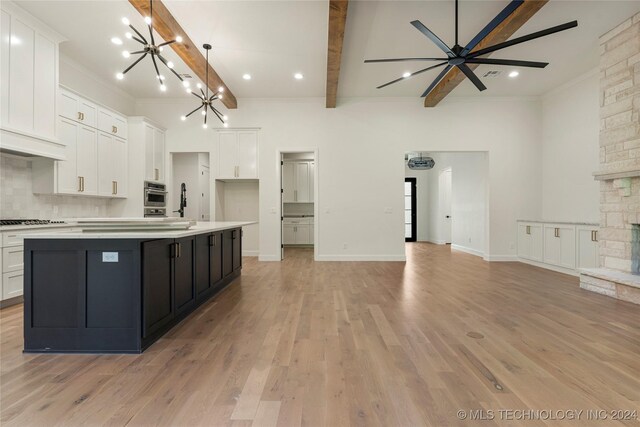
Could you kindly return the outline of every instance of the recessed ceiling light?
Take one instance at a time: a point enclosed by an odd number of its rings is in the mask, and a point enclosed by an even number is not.
[[[514,78],[518,76],[519,74],[519,72],[517,71],[512,71],[507,75],[511,78]]]
[[[251,78],[252,78],[250,74],[244,73],[246,74],[243,74],[242,78],[245,80],[251,80]]]
[[[407,72],[403,73],[402,77],[405,78],[407,78],[411,76],[411,73],[410,72]]]
[[[122,45],[123,43],[123,42],[120,38],[116,37],[112,37],[111,40],[112,43],[118,45]]]
[[[295,72],[294,77],[296,80],[300,80],[304,77],[302,73],[296,73]]]

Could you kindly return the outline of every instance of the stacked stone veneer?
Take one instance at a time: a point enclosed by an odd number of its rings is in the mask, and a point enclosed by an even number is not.
[[[600,43],[600,169],[595,175],[601,182],[601,196],[600,200],[601,220],[599,238],[600,264],[602,268],[594,275],[581,278],[581,287],[630,301],[640,303],[640,287],[633,289],[636,281],[640,286],[640,276],[631,276],[632,257],[637,255],[632,250],[633,224],[640,224],[640,12],[602,36]],[[607,284],[607,269],[611,270],[612,280]],[[621,281],[627,284],[621,284],[620,276],[627,278]]]

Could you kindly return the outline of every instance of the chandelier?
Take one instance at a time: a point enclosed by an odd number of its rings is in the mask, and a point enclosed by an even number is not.
[[[123,57],[128,58],[132,55],[140,55],[133,63],[122,72],[116,74],[116,78],[120,80],[124,79],[125,74],[142,61],[145,57],[150,56],[156,73],[156,77],[159,82],[161,91],[166,91],[165,78],[159,71],[158,60],[168,68],[179,80],[183,82],[183,86],[188,87],[189,83],[184,80],[174,69],[174,65],[172,61],[167,61],[162,54],[163,48],[176,42],[181,43],[183,38],[179,36],[172,40],[157,44],[153,32],[152,20],[153,10],[153,0],[150,0],[150,14],[144,20],[148,27],[149,33],[149,39],[145,38],[140,31],[135,28],[126,17],[122,17],[122,23],[130,28],[135,34],[128,32],[125,34],[125,38],[134,40],[141,45],[141,49],[136,51],[130,52],[126,50],[122,52]],[[119,39],[115,38],[111,40],[116,44],[123,44]]]
[[[206,92],[202,89],[202,85],[198,82],[197,87],[200,91],[200,95],[187,88],[187,92],[193,95],[199,99],[201,103],[198,107],[193,110],[186,115],[180,117],[183,122],[190,116],[199,110],[201,110],[201,115],[204,116],[203,128],[205,129],[208,127],[207,122],[208,110],[210,109],[223,124],[224,127],[228,127],[227,116],[223,114],[213,106],[213,101],[223,98],[224,87],[220,86],[217,91],[213,95],[209,96],[208,78],[209,64],[209,58],[208,60],[209,51],[212,47],[208,44],[204,44],[203,47],[206,51],[205,82]]]

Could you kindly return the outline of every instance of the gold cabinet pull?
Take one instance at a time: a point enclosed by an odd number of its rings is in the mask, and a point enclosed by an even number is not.
[[[598,231],[596,230],[592,230],[591,233],[591,239],[593,242],[597,242],[598,241],[597,236]]]
[[[82,177],[78,176],[78,190],[76,191],[81,192],[82,190]]]
[[[82,120],[82,113],[80,112],[76,113],[78,114],[78,120]]]
[[[529,225],[527,225],[526,228],[526,234],[530,235],[531,233],[531,229]]]
[[[560,237],[559,228],[555,228],[554,231],[554,236],[556,237]]]
[[[116,182],[114,181],[112,181],[112,195],[115,195],[117,193],[116,190]]]

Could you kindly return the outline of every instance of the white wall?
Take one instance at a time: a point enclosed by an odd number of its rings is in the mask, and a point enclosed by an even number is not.
[[[59,80],[60,84],[77,92],[93,101],[117,111],[128,116],[134,114],[135,106],[135,99],[131,96],[110,82],[107,82],[97,77],[83,66],[74,60],[66,56],[61,54],[59,62]]]
[[[599,183],[593,179],[592,173],[599,169],[599,79],[598,70],[594,70],[545,95],[542,100],[542,219],[552,221],[599,222]]]
[[[220,211],[217,212],[216,220],[225,221],[259,221],[259,186],[258,182],[228,182],[224,183],[218,182],[216,186],[220,194],[217,196],[222,198]],[[259,227],[257,223],[243,228],[243,238],[242,245],[243,255],[248,256],[259,256]]]
[[[442,229],[444,225],[443,216],[439,204],[439,176],[442,171],[448,168],[452,169],[451,243],[454,248],[482,256],[486,254],[486,238],[488,198],[487,185],[487,153],[481,152],[426,152],[421,150],[425,156],[433,157],[435,164],[433,169],[420,171],[412,170],[406,167],[405,177],[417,177],[417,221],[418,241],[428,241],[436,243],[443,243]]]
[[[277,151],[318,150],[317,166],[319,211],[317,248],[319,259],[404,260],[403,215],[403,187],[404,167],[400,162],[406,152],[426,144],[434,151],[487,151],[489,155],[489,238],[486,246],[490,259],[515,259],[516,219],[540,216],[541,171],[540,166],[540,103],[536,98],[449,98],[436,108],[423,108],[420,99],[344,99],[336,109],[326,109],[322,98],[294,99],[239,99],[240,109],[229,111],[231,127],[260,127],[259,151],[260,199],[260,257],[266,260],[280,260],[279,163]],[[216,155],[214,129],[203,131],[198,120],[182,122],[178,118],[194,104],[186,97],[179,100],[142,100],[137,105],[135,113],[148,116],[168,127],[167,144],[169,151],[211,151],[213,175]]]

